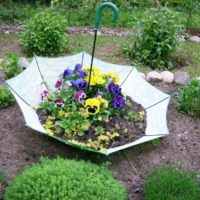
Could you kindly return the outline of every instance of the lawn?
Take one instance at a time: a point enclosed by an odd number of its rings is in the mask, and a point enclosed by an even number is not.
[[[98,36],[96,52],[95,56],[98,58],[108,62],[119,64],[131,65],[136,66],[138,70],[145,73],[151,71],[150,67],[136,63],[125,55],[121,51],[122,46],[128,44],[127,37],[117,36]],[[180,46],[175,56],[176,62],[174,71],[178,70],[182,70],[186,71],[193,77],[200,76],[200,45],[192,42],[185,42],[180,44]],[[69,48],[64,54],[67,55],[74,54],[83,51],[85,51],[91,54],[92,50],[93,38],[95,38],[91,35],[67,35]],[[20,45],[20,38],[19,34],[15,33],[6,34],[0,33],[0,47],[1,45],[0,59],[4,56],[7,51],[12,51],[16,52],[19,56],[28,56],[22,51],[22,47]]]

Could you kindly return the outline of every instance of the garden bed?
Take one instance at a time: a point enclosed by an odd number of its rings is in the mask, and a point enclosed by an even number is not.
[[[200,119],[193,118],[179,112],[177,110],[171,102],[169,108],[167,117],[170,130],[173,134],[154,143],[151,142],[136,146],[125,151],[136,170],[137,174],[132,168],[127,160],[122,153],[117,153],[107,157],[100,157],[93,153],[82,151],[72,147],[67,146],[63,144],[36,132],[24,126],[24,120],[18,105],[11,106],[7,109],[0,110],[0,158],[0,169],[6,172],[9,178],[10,178],[21,172],[25,166],[29,165],[38,161],[41,156],[52,158],[58,156],[58,155],[65,158],[73,158],[77,157],[81,159],[90,160],[96,163],[101,163],[105,161],[110,161],[110,167],[116,174],[117,178],[124,182],[129,193],[129,200],[141,200],[143,192],[143,181],[147,173],[153,169],[158,165],[162,165],[172,163],[180,165],[187,170],[196,170],[200,175],[200,157],[199,153],[200,149]],[[159,83],[153,83],[161,90],[170,94],[174,93],[180,87],[174,84],[170,85],[161,82]],[[7,186],[4,183],[2,187]],[[1,193],[4,191],[1,187]]]

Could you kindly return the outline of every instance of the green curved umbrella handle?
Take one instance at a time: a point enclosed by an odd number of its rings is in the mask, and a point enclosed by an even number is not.
[[[97,29],[99,29],[102,16],[102,13],[105,8],[111,8],[114,14],[112,18],[112,21],[116,21],[116,19],[117,19],[119,15],[119,11],[116,5],[110,2],[106,2],[101,4],[100,5],[98,9],[97,8],[96,16],[95,25],[95,29],[99,30]]]

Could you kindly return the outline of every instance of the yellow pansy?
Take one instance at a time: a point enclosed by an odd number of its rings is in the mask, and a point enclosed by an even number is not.
[[[104,99],[100,96],[98,96],[97,99],[99,99],[101,103],[104,108],[108,108],[108,101]]]
[[[92,69],[92,73],[95,74],[99,74],[100,72],[100,68],[98,67],[93,67]],[[90,72],[90,66],[87,66],[83,68],[83,71],[88,72]]]
[[[116,84],[118,83],[120,79],[119,78],[118,74],[115,72],[108,72],[110,73],[106,73],[102,74],[103,77],[112,79],[112,82]]]
[[[93,115],[97,114],[98,113],[100,109],[100,105],[101,103],[99,99],[95,98],[90,98],[86,100],[85,103],[85,107],[88,114]]]

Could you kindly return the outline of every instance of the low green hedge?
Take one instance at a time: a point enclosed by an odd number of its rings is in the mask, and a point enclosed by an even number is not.
[[[53,160],[43,159],[42,158],[41,163],[34,165],[30,168],[25,169],[23,173],[15,178],[11,183],[7,189],[4,196],[5,200],[123,200],[127,199],[127,196],[125,188],[121,182],[116,181],[113,177],[112,173],[103,166],[98,166],[93,164],[89,162],[82,161],[68,160],[58,158]]]

